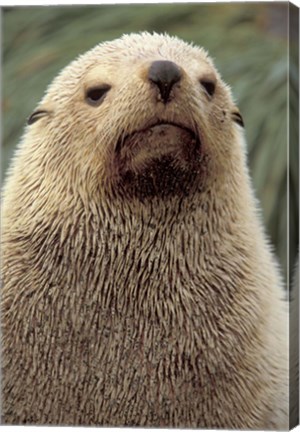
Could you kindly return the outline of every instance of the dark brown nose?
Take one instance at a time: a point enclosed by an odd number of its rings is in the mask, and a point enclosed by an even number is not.
[[[182,77],[181,69],[174,63],[170,61],[154,61],[151,65],[149,69],[148,75],[148,79],[158,87],[160,94],[162,99],[165,104],[169,101],[169,97],[172,89],[174,85],[180,81]]]

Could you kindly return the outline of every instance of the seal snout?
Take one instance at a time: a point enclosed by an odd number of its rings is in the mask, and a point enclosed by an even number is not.
[[[170,94],[175,84],[179,82],[182,78],[182,74],[181,70],[178,65],[171,61],[154,61],[151,65],[148,72],[148,77],[149,81],[156,85],[158,89],[163,102],[165,104],[170,101]]]

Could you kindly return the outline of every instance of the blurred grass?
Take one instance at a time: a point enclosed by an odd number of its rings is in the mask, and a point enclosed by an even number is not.
[[[41,98],[47,86],[59,70],[79,54],[84,52],[103,40],[113,39],[129,32],[147,31],[166,32],[205,47],[213,58],[225,81],[231,86],[245,121],[251,173],[258,198],[262,202],[264,220],[284,272],[287,268],[287,117],[288,104],[287,93],[287,77],[290,72],[290,90],[297,89],[299,72],[296,61],[288,67],[287,13],[289,3],[192,4],[175,4],[121,5],[46,7],[16,7],[3,9],[3,74],[2,97],[3,127],[2,168],[4,175],[15,146],[19,140],[26,120]],[[297,139],[292,139],[293,144],[290,174],[291,182],[291,194],[290,259],[294,261],[298,243],[298,201],[297,184],[298,168],[296,154]],[[291,116],[297,126],[297,99],[291,90],[290,108]],[[296,138],[297,128],[290,128],[290,133]]]

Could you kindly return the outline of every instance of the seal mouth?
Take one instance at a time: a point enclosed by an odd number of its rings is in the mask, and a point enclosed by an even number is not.
[[[135,130],[130,133],[125,135],[121,135],[118,140],[115,148],[116,154],[120,153],[123,148],[135,141],[135,137],[143,135],[151,135],[151,134],[159,136],[161,139],[166,132],[170,127],[177,131],[177,135],[182,133],[185,139],[189,136],[189,140],[193,143],[196,148],[200,148],[201,142],[199,135],[193,130],[185,125],[176,122],[166,121],[158,121],[143,128]]]
[[[197,186],[202,171],[201,164],[202,156],[201,141],[195,130],[176,122],[159,121],[125,135],[121,135],[116,146],[112,165],[117,184],[117,189],[143,200],[147,198],[156,197],[164,198],[168,196],[188,196]]]

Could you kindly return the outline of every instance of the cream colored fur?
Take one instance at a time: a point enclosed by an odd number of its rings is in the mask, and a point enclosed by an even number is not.
[[[52,83],[38,108],[50,112],[27,128],[12,164],[4,190],[2,225],[2,421],[8,424],[46,424],[260,429],[284,429],[288,427],[288,391],[287,326],[288,316],[280,275],[264,231],[247,169],[243,130],[232,120],[232,112],[236,109],[228,87],[224,84],[205,51],[170,36],[144,33],[127,35],[117,40],[99,45],[70,64]],[[157,120],[182,124],[199,134],[201,141],[201,158],[190,193],[148,197],[128,196],[114,162],[117,140]],[[171,60],[183,69],[183,77],[178,87],[174,88],[172,101],[166,105],[158,101],[147,77],[148,68],[154,60]],[[105,83],[112,86],[100,107],[89,106],[85,100],[85,89]],[[217,86],[214,98],[208,98],[198,80],[207,74],[217,76]],[[133,159],[132,163],[139,175],[145,167]]]

